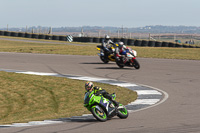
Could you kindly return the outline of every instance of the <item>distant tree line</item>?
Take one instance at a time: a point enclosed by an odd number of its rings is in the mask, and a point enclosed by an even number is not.
[[[17,28],[19,27],[10,28],[12,27],[1,28],[0,26],[0,30],[4,30],[22,32],[38,32],[36,33],[42,32],[40,33],[48,32],[50,29],[51,28],[53,32],[82,32],[80,31],[88,32],[92,32],[96,33],[101,32],[120,33],[124,32],[131,33],[169,33],[188,34],[200,34],[200,27],[192,26],[169,26],[157,25],[155,26],[149,26],[132,28],[122,27],[118,27],[104,26],[106,27],[100,26],[91,26],[73,27],[45,27],[39,26],[25,27]]]

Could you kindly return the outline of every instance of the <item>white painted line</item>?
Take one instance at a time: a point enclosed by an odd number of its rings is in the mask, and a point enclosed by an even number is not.
[[[84,114],[81,116],[94,116],[91,114]]]
[[[138,86],[138,85],[130,83],[111,83],[109,84],[114,85],[122,87],[131,87]]]
[[[54,122],[42,121],[32,121],[27,124],[34,125],[42,125],[51,124],[55,124],[57,122],[52,123]]]
[[[162,93],[156,90],[134,90],[136,91],[138,95],[162,95]]]
[[[47,73],[33,72],[15,72],[18,73],[26,74],[35,75],[48,76],[57,76],[59,74],[53,73]]]
[[[58,121],[48,120],[44,120],[44,122],[49,123],[55,124],[56,123],[64,123],[62,121]]]
[[[69,77],[67,78],[80,80],[91,81],[97,81],[104,80],[108,80],[110,79],[99,78],[85,77]]]
[[[0,127],[15,127],[12,125],[0,125]]]
[[[155,104],[161,100],[159,99],[137,99],[137,100],[127,105],[140,105],[138,104],[147,105],[145,104],[150,105],[151,105]]]
[[[13,122],[12,127],[21,127],[24,126],[22,127],[28,126],[32,126],[30,124],[26,123],[14,123]]]

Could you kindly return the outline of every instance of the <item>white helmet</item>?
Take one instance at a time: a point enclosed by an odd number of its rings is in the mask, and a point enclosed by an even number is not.
[[[119,43],[118,41],[118,45],[120,48],[124,46],[124,43],[120,41]]]
[[[111,38],[107,35],[105,35],[105,40],[109,40]]]

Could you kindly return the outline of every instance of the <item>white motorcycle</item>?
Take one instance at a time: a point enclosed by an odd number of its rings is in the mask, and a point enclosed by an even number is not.
[[[136,51],[131,49],[132,48],[127,48],[126,51],[126,53],[123,58],[116,60],[116,64],[121,68],[123,68],[125,66],[131,67],[135,67],[135,69],[139,69],[140,67],[140,65],[136,58],[137,54],[137,52]]]

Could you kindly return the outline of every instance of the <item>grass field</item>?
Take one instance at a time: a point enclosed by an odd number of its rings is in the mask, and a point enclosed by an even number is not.
[[[60,118],[81,115],[91,113],[83,107],[83,102],[85,90],[84,87],[85,81],[82,81],[64,78],[59,77],[41,76],[20,74],[3,72],[0,72],[0,84],[1,82],[0,91],[0,124],[3,124],[17,122],[26,122],[36,120],[40,120]],[[126,105],[127,104],[133,101],[137,98],[137,93],[125,88],[113,86],[112,85],[97,83],[93,83],[97,86],[99,86],[105,89],[110,93],[115,92],[117,96],[116,100]]]
[[[74,45],[60,44],[56,44],[59,41],[53,41],[55,44],[49,44],[47,40],[47,43],[42,43],[17,41],[0,40],[0,52],[11,52],[30,53],[36,53],[55,54],[61,54],[80,55],[86,55],[97,56],[98,51],[96,49],[96,45],[100,45],[101,44],[97,44],[91,43],[93,44],[88,43],[75,43],[77,44],[81,44],[79,45]],[[131,46],[131,48],[135,49],[138,53],[138,57],[153,58],[159,58],[178,59],[199,60],[200,60],[200,49],[198,48],[178,48],[158,47],[135,47]],[[70,44],[76,44],[72,43]]]

